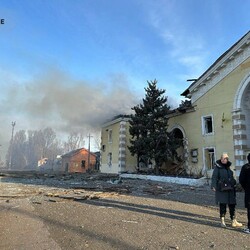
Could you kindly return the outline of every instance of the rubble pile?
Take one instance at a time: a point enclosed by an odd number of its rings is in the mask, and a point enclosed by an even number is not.
[[[0,173],[0,184],[3,182],[8,183],[0,192],[0,199],[17,198],[23,198],[31,196],[43,196],[46,201],[59,201],[60,199],[77,201],[91,199],[96,199],[118,195],[123,195],[127,194],[143,196],[149,195],[154,196],[168,196],[174,193],[180,193],[186,190],[199,189],[192,187],[183,185],[179,185],[177,190],[176,185],[169,183],[158,182],[147,180],[132,179],[122,178],[118,175],[102,174],[98,173],[92,174],[68,174],[58,175],[41,173],[27,172],[9,172],[9,173]],[[11,183],[18,183],[26,188],[18,190],[12,187]],[[36,200],[35,199],[34,203],[41,202]]]

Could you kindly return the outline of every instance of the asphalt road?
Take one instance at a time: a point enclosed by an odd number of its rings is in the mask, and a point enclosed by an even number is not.
[[[228,226],[225,230],[219,226],[218,209],[214,202],[214,193],[206,186],[197,188],[175,184],[169,184],[157,182],[134,180],[125,180],[120,184],[113,184],[108,179],[82,178],[66,180],[51,178],[11,178],[1,177],[0,182],[0,249],[8,250],[51,249],[91,249],[95,250],[102,249],[122,249],[126,250],[145,249],[238,249],[250,249],[250,235],[245,234],[239,229],[230,228],[229,214],[226,221]],[[237,215],[240,222],[246,223],[246,213],[243,207],[243,193],[237,193],[238,206]]]

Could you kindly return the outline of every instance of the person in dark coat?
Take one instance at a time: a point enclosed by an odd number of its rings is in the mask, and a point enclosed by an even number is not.
[[[250,234],[250,154],[248,154],[247,159],[248,161],[249,162],[242,166],[241,171],[239,177],[239,181],[241,185],[245,192],[245,199],[244,197],[245,204],[245,208],[247,208],[247,217],[248,221],[247,228],[246,227],[243,231],[246,233]]]
[[[225,218],[227,207],[228,204],[231,221],[231,226],[234,227],[241,227],[242,225],[241,223],[237,222],[235,215],[236,199],[236,189],[235,191],[236,180],[234,177],[233,171],[230,169],[231,163],[229,160],[228,154],[224,152],[221,156],[220,160],[217,160],[215,164],[214,170],[212,176],[211,189],[215,192],[215,196],[216,204],[220,204],[219,205],[221,224],[222,227],[226,227],[225,220]],[[227,190],[223,190],[226,189],[227,186]]]

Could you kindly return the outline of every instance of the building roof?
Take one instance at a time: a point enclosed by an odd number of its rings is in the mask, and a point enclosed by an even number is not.
[[[105,128],[106,127],[122,121],[129,121],[130,119],[130,115],[118,115],[120,116],[116,116],[112,118],[112,120],[105,122],[107,123],[102,124],[102,128]]]
[[[230,61],[233,59],[235,54],[240,53],[243,49],[245,47],[249,45],[250,43],[250,31],[249,31],[241,38],[226,51],[208,68],[205,72],[188,87],[181,95],[187,97],[190,93],[195,87],[200,85],[204,80],[208,80],[222,68]]]
[[[73,150],[61,156],[62,158],[67,157],[71,157],[79,153],[83,150],[87,151],[88,153],[88,150],[84,148],[78,148],[80,149]],[[96,155],[94,153],[90,152],[90,154],[96,157]]]

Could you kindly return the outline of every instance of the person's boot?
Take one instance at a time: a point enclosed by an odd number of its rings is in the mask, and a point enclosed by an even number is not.
[[[225,227],[224,228],[226,227],[225,221],[225,217],[221,217],[221,227]]]
[[[238,221],[234,218],[232,221],[231,226],[234,227],[242,227],[243,226],[242,223],[236,222]]]

